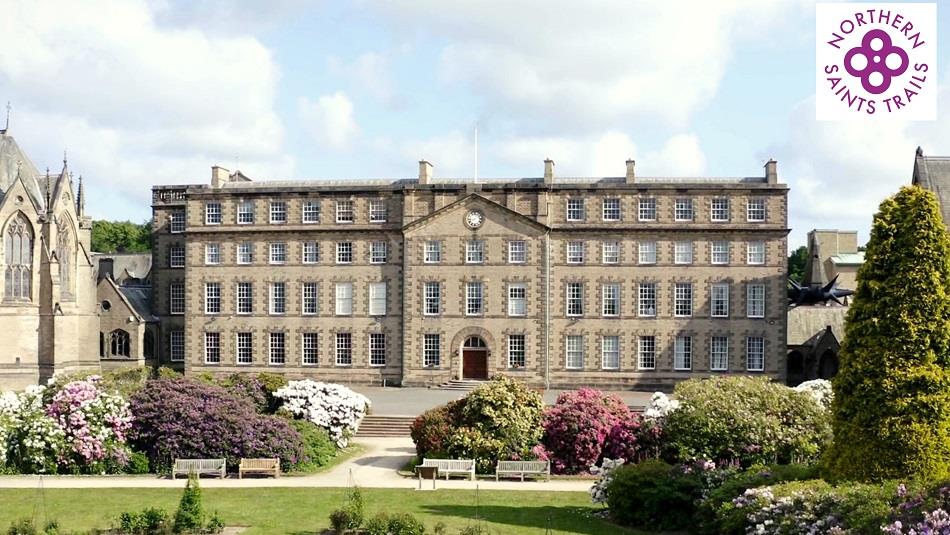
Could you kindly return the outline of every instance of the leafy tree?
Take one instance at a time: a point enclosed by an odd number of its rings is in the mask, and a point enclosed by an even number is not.
[[[98,220],[93,222],[91,242],[92,251],[106,253],[134,253],[147,252],[151,250],[151,222],[145,222],[141,224],[136,224],[129,221],[114,221]]]
[[[806,263],[808,256],[808,250],[806,246],[801,246],[788,256],[788,277],[797,283],[801,283],[803,279]]]
[[[903,187],[899,193],[883,202],[876,214],[863,266],[858,270],[856,294],[848,313],[839,374],[833,379],[834,399],[832,404],[834,439],[824,461],[829,477],[836,479],[875,480],[898,478],[946,479],[950,474],[950,375],[948,371],[950,340],[950,238],[943,223],[935,195],[918,187]]]

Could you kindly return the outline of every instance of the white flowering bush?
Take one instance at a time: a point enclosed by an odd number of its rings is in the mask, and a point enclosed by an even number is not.
[[[591,474],[598,476],[598,478],[590,490],[591,498],[594,504],[607,504],[607,488],[613,479],[616,470],[625,464],[625,459],[612,459],[604,458],[600,466],[593,465],[589,469]]]
[[[281,408],[296,417],[307,420],[327,430],[331,437],[340,448],[346,447],[349,438],[357,431],[362,419],[369,409],[370,401],[365,396],[339,384],[325,383],[307,379],[291,382],[274,392],[274,397],[282,401]]]
[[[679,407],[679,401],[671,398],[662,392],[656,392],[651,396],[650,404],[644,411],[643,416],[645,420],[662,422],[667,416]]]
[[[830,409],[831,404],[833,397],[832,385],[830,381],[822,379],[817,379],[806,381],[793,388],[794,390],[807,393],[825,409]]]

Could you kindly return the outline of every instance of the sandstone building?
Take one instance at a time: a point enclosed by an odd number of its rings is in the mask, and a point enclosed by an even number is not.
[[[430,385],[456,378],[485,378],[503,373],[542,387],[591,385],[616,388],[668,388],[681,379],[718,374],[760,374],[785,379],[787,186],[778,182],[775,161],[766,163],[764,176],[729,178],[653,178],[636,176],[634,162],[628,160],[626,176],[614,178],[555,178],[554,162],[546,160],[544,177],[491,180],[435,179],[429,162],[420,162],[418,178],[371,181],[256,181],[214,166],[210,184],[153,187],[153,311],[160,321],[160,361],[182,367],[187,374],[268,371],[342,382]]]
[[[85,216],[81,177],[78,189],[74,191],[72,177],[64,160],[60,173],[40,173],[6,129],[0,129],[0,254],[4,282],[0,289],[0,330],[3,334],[3,349],[0,353],[0,389],[18,389],[44,381],[56,373],[99,369],[96,334],[98,329],[96,282],[90,254],[91,220]]]

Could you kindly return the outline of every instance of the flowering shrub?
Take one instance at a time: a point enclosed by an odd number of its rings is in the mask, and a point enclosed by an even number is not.
[[[340,448],[346,447],[349,437],[355,434],[364,415],[368,412],[370,405],[368,398],[341,385],[330,383],[323,383],[307,379],[298,381],[291,381],[284,387],[277,390],[274,394],[276,398],[282,401],[281,409],[287,411],[295,417],[308,420],[328,431],[331,437]]]
[[[283,418],[258,414],[252,404],[227,392],[223,388],[187,379],[159,379],[151,381],[131,398],[130,405],[135,418],[130,436],[132,444],[148,455],[151,467],[157,471],[167,470],[175,458],[226,458],[229,467],[234,468],[241,457],[278,457],[286,470],[304,459],[301,435]]]
[[[637,464],[620,466],[613,470],[611,481],[606,487],[606,498],[609,509],[610,516],[621,525],[644,528],[657,531],[668,531],[681,530],[691,525],[695,505],[702,493],[703,480],[700,473],[692,470],[688,471],[657,460],[648,460]]]
[[[453,430],[459,418],[458,412],[464,402],[460,399],[428,410],[416,418],[410,428],[410,435],[416,447],[418,458],[431,457],[444,457],[448,455],[448,445],[446,440]]]
[[[605,504],[607,501],[607,489],[612,481],[615,471],[626,463],[625,459],[614,459],[604,458],[600,466],[594,465],[589,468],[590,473],[598,476],[598,478],[590,490],[592,502],[596,504]]]
[[[759,464],[786,464],[792,462],[811,462],[816,460],[831,437],[830,414],[808,395],[764,378],[738,377],[718,377],[710,379],[685,381],[676,387],[676,395],[680,405],[666,415],[663,432],[670,447],[679,459],[686,460],[698,458],[711,459],[719,463],[735,461],[744,466]]]
[[[671,413],[679,407],[679,401],[671,398],[662,392],[655,392],[651,397],[650,404],[645,410],[643,415],[645,420],[652,421],[656,421],[662,423],[667,417]]]
[[[814,380],[806,381],[793,388],[794,390],[807,393],[825,409],[830,410],[831,405],[833,398],[833,393],[831,381],[820,379]]]
[[[7,469],[19,473],[56,473],[58,469],[58,461],[67,449],[64,432],[53,418],[47,415],[43,406],[43,398],[44,386],[32,386],[20,393],[8,393],[4,395],[0,404],[1,419],[4,423],[5,447],[5,457]]]
[[[576,473],[586,469],[600,461],[605,442],[615,426],[631,420],[631,414],[626,404],[618,396],[606,394],[594,389],[583,388],[577,391],[560,393],[554,406],[545,411],[543,445],[552,462],[552,470],[556,473]],[[618,431],[615,440],[632,439],[630,447],[636,449],[635,429],[639,429],[639,425],[632,424]],[[636,451],[624,458],[638,458]],[[623,447],[617,442],[615,449],[623,451]]]

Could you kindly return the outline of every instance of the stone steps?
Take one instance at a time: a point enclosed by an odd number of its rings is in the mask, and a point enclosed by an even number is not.
[[[410,427],[416,417],[411,416],[367,415],[365,416],[355,437],[406,437],[410,436]]]
[[[460,380],[454,379],[442,384],[438,388],[442,390],[469,391],[473,390],[488,381],[466,379]]]

